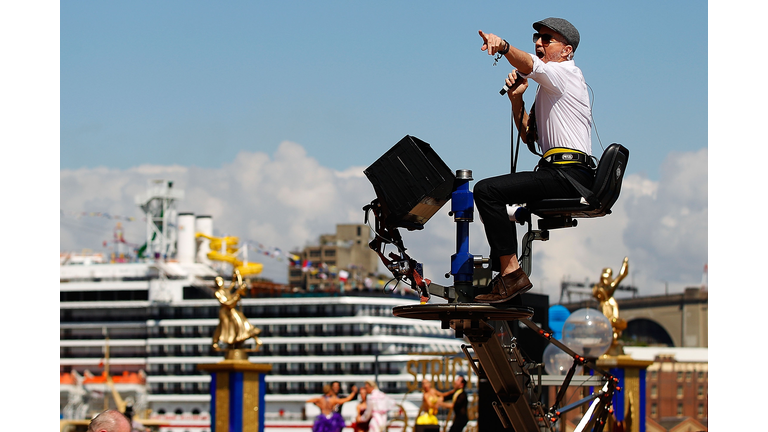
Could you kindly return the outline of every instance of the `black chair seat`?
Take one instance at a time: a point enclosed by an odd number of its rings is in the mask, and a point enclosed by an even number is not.
[[[551,213],[557,213],[578,212],[594,210],[591,206],[580,198],[556,198],[554,199],[548,199],[535,202],[526,206],[533,214],[544,215]]]
[[[555,219],[559,221],[569,221],[574,218],[591,218],[604,216],[611,213],[611,208],[618,198],[629,155],[629,150],[619,144],[613,143],[606,149],[598,165],[592,190],[595,205],[590,205],[585,198],[558,198],[541,200],[536,202],[529,203],[525,206],[529,211],[543,219]],[[545,221],[543,226],[552,227],[559,227]],[[563,225],[564,226],[575,226],[575,223]],[[540,228],[543,221],[539,220]]]

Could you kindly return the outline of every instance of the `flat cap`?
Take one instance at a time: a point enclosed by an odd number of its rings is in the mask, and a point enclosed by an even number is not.
[[[574,53],[577,48],[580,40],[580,36],[578,30],[566,19],[550,17],[533,24],[533,28],[538,32],[543,25],[559,33],[565,38],[567,43],[573,47]]]

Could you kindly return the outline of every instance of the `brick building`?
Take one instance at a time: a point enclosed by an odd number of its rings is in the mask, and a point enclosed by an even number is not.
[[[646,374],[646,417],[660,424],[665,424],[674,419],[691,418],[706,426],[708,422],[708,348],[639,347],[625,347],[625,352],[637,360],[654,360],[653,364],[648,367]]]
[[[307,246],[301,251],[292,252],[293,255],[298,256],[300,261],[288,267],[288,281],[291,286],[298,287],[309,290],[334,290],[343,287],[347,289],[360,289],[369,286],[374,289],[379,283],[378,273],[379,257],[368,245],[372,237],[370,229],[366,224],[337,224],[335,234],[324,234],[320,236],[317,244]]]

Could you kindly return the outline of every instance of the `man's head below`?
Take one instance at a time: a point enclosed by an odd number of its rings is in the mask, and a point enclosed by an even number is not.
[[[536,32],[533,36],[533,40],[536,54],[545,63],[550,61],[559,62],[571,60],[575,51],[579,44],[580,38],[579,32],[571,23],[564,19],[550,17],[532,24]]]
[[[106,410],[95,416],[91,421],[88,428],[88,432],[131,432],[132,427],[127,417],[118,411],[114,410]]]
[[[466,380],[463,376],[459,375],[454,381],[454,389],[461,389],[465,388],[466,384]]]

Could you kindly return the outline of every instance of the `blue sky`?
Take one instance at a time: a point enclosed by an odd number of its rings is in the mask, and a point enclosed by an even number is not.
[[[630,283],[644,286],[647,293],[699,284],[707,261],[708,59],[707,6],[701,2],[579,2],[548,2],[533,8],[506,2],[242,2],[214,3],[193,1],[137,2],[63,2],[60,12],[60,250],[98,250],[112,237],[115,222],[71,216],[80,211],[142,217],[133,199],[151,178],[167,178],[188,192],[178,210],[213,215],[215,232],[284,250],[296,250],[335,229],[335,223],[362,223],[362,206],[376,196],[361,171],[407,134],[429,142],[451,169],[471,169],[476,180],[510,171],[510,104],[498,93],[511,66],[483,53],[478,30],[496,33],[523,49],[532,50],[532,22],[551,16],[567,17],[581,32],[581,40],[575,58],[593,92],[593,153],[599,157],[603,147],[618,141],[631,150],[622,200],[610,219],[584,222],[579,230],[565,230],[549,243],[535,246],[534,269],[539,290],[556,297],[560,280],[594,278],[603,267],[630,255]],[[407,245],[429,271],[441,275],[453,247],[454,226],[443,212]],[[267,260],[263,276],[284,282],[286,262]],[[142,223],[124,223],[126,241],[141,244],[145,235]],[[481,222],[473,225],[472,253],[487,254]],[[518,169],[531,169],[537,159],[523,148]],[[534,93],[532,85],[525,99],[530,107]]]
[[[430,143],[452,169],[472,169],[477,179],[509,171],[510,124],[509,101],[497,93],[511,67],[503,62],[494,67],[492,58],[482,51],[478,30],[496,33],[523,49],[532,50],[532,23],[549,16],[567,17],[581,32],[581,42],[575,57],[594,93],[594,120],[603,146],[619,141],[632,151],[628,169],[658,180],[660,163],[668,153],[707,148],[707,6],[700,1],[600,2],[544,2],[532,8],[515,2],[407,1],[252,2],[148,1],[115,2],[81,1],[61,4],[61,169],[105,167],[122,169],[143,164],[219,167],[233,160],[241,150],[272,153],[284,139],[299,143],[323,165],[340,171],[352,166],[367,166],[407,133]],[[520,166],[533,166],[534,158],[525,153]],[[669,42],[686,42],[684,56]],[[598,156],[602,150],[593,132],[593,150]],[[525,98],[531,106],[533,85]]]

